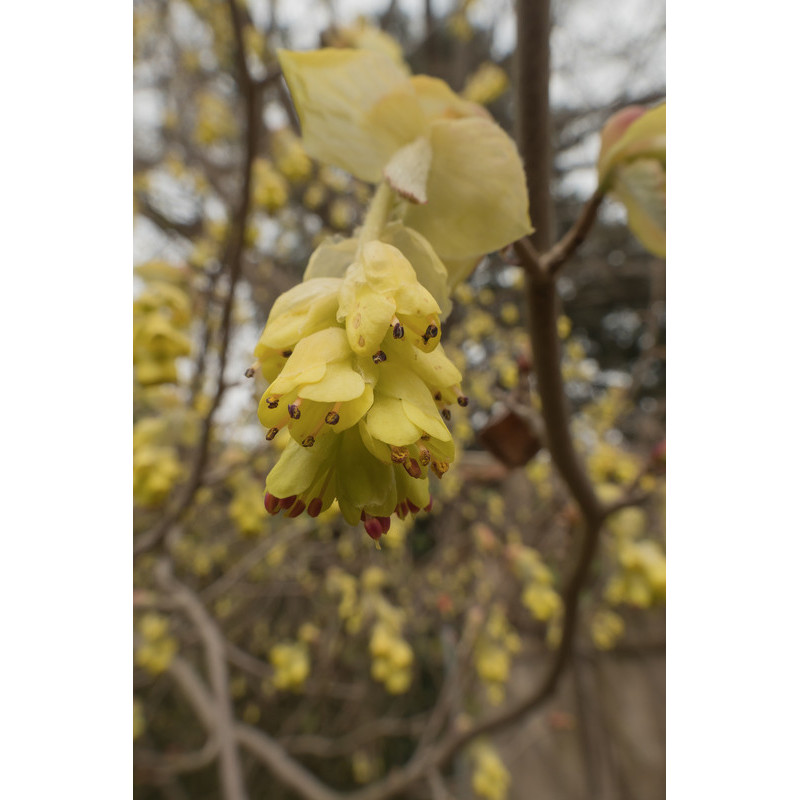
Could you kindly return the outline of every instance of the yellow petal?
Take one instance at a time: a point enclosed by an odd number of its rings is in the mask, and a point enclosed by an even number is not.
[[[338,237],[330,237],[321,243],[311,256],[303,276],[303,281],[308,283],[311,279],[320,278],[339,278],[343,277],[348,267],[354,262],[357,248],[357,238],[342,239]]]
[[[462,377],[461,373],[447,356],[442,346],[438,346],[431,352],[425,353],[415,347],[409,347],[402,341],[391,340],[386,343],[385,348],[389,361],[401,363],[419,377],[432,389],[443,389],[461,383]]]
[[[304,146],[309,154],[323,162],[341,167],[362,180],[373,182],[380,180],[382,168],[398,145],[375,137],[365,116],[380,98],[408,79],[402,69],[390,58],[382,53],[360,50],[326,48],[309,52],[278,51],[278,57],[300,119]]]
[[[452,310],[448,287],[448,271],[427,240],[417,232],[398,223],[393,223],[383,230],[382,240],[398,249],[413,267],[418,280],[430,293],[440,308],[440,316],[444,320]]]
[[[374,402],[365,419],[367,429],[372,437],[390,445],[403,446],[411,444],[419,440],[422,432],[418,427],[411,422],[405,414],[402,401],[379,393],[375,398]]]
[[[639,158],[629,164],[617,168],[614,172],[612,191],[625,205],[628,213],[628,226],[647,250],[660,257],[666,257],[666,177],[662,164],[654,159]]]
[[[500,248],[531,232],[525,177],[521,161],[514,144],[500,127],[486,119],[475,117],[434,122],[431,129],[433,159],[427,186],[428,202],[425,206],[409,205],[405,215],[405,224],[421,233],[443,259],[476,257]]]
[[[427,137],[421,136],[409,144],[402,147],[396,151],[384,169],[384,176],[391,187],[404,198],[414,203],[423,204],[427,202],[426,186],[432,158],[432,149]]]
[[[284,394],[299,385],[316,382],[322,379],[329,362],[346,359],[349,355],[349,347],[345,331],[340,328],[328,328],[310,335],[299,341],[280,374],[269,388],[274,394]]]
[[[365,244],[362,251],[362,261],[365,280],[375,292],[384,293],[394,292],[404,284],[417,282],[417,277],[412,265],[397,248],[380,241],[373,241]]]
[[[291,348],[302,338],[334,323],[338,302],[338,295],[342,282],[340,278],[320,277],[300,283],[278,297],[274,304],[255,350],[255,357],[260,358],[265,357],[270,350],[279,350]]]
[[[318,382],[304,386],[298,393],[298,397],[321,402],[335,402],[352,400],[363,395],[365,384],[364,379],[347,363],[339,361],[328,364],[323,378]]]
[[[410,81],[421,109],[428,123],[440,118],[448,118],[452,119],[477,116],[482,118],[491,119],[487,111],[479,105],[466,100],[457,95],[443,80],[425,75],[417,75],[412,77]]]
[[[391,320],[395,313],[395,304],[393,300],[381,294],[377,294],[367,285],[357,286],[354,295],[355,299],[346,321],[347,338],[351,348],[358,355],[372,355],[378,351],[381,343],[388,330]]]

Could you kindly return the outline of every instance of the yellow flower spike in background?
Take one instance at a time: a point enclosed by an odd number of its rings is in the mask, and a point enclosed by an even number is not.
[[[610,118],[603,129],[597,167],[600,187],[608,190],[625,205],[628,215],[628,224],[632,232],[649,251],[661,257],[666,257],[666,103],[649,110],[635,106],[621,110]]]
[[[319,160],[345,169],[362,180],[376,184],[384,175],[402,196],[418,201],[409,203],[403,221],[423,235],[442,259],[470,259],[491,252],[531,232],[524,174],[521,161],[511,138],[489,118],[484,109],[457,96],[443,81],[425,76],[407,77],[401,68],[387,56],[371,51],[326,49],[303,53],[279,51],[279,60],[297,108],[307,151]]]

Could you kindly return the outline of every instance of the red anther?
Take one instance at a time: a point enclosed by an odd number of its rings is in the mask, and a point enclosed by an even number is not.
[[[286,516],[292,518],[294,518],[298,516],[305,510],[306,506],[303,501],[298,499]]]
[[[428,502],[428,503],[424,508],[425,512],[429,512],[432,510],[433,504],[433,499],[431,496]]]
[[[385,534],[389,531],[391,523],[391,517],[387,516],[385,517],[377,517],[378,520],[381,526],[382,533]]]
[[[377,541],[383,533],[383,527],[379,519],[367,515],[364,521],[365,530],[372,539]]]
[[[418,513],[420,510],[420,508],[414,504],[411,500],[406,500],[405,503],[408,507],[409,511],[414,514]]]
[[[268,493],[265,495],[264,502],[265,508],[268,513],[273,514],[277,513],[280,509],[279,508],[280,499],[274,495]]]
[[[307,512],[310,517],[315,518],[320,514],[322,507],[322,498],[317,497],[312,499],[308,506]]]
[[[289,497],[281,499],[279,502],[281,509],[287,509],[291,508],[294,504],[298,496],[294,495]]]
[[[404,504],[399,504],[394,511],[398,518],[402,520],[406,518],[408,512],[407,508],[405,508]]]

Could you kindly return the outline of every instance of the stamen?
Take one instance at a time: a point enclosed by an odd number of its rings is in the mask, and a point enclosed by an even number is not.
[[[247,368],[244,374],[246,378],[252,378],[255,374],[256,370],[259,366],[260,362],[256,361],[251,366]]]
[[[331,425],[336,425],[340,420],[339,414],[334,411],[330,411],[325,418],[325,423]]]
[[[264,502],[265,508],[267,512],[274,515],[280,510],[279,505],[279,498],[274,495],[268,493],[265,495]]]
[[[305,437],[301,443],[302,447],[311,447],[315,444],[315,440],[314,436],[310,435]]]
[[[391,519],[390,515],[385,517],[377,517],[381,525],[383,535],[384,534],[388,533],[391,523]]]
[[[422,441],[426,441],[430,440],[431,437],[430,434],[424,433],[422,434],[421,434],[420,438]]]
[[[295,403],[289,405],[288,410],[289,416],[293,419],[297,420],[301,417],[300,407],[302,400],[298,398]]]
[[[444,419],[448,421],[451,419],[451,413],[449,409],[448,408],[444,408],[441,410],[441,414]]]
[[[310,517],[315,518],[321,513],[322,505],[322,500],[320,497],[316,497],[308,504],[307,512]]]
[[[287,358],[292,355],[292,349],[288,349],[281,352],[283,357]]]
[[[402,339],[404,336],[404,328],[402,324],[395,316],[392,321],[392,330],[394,339]]]
[[[364,517],[364,526],[367,533],[372,539],[377,541],[383,533],[383,527],[378,518],[365,514]]]
[[[378,364],[387,361],[387,356],[382,350],[378,350],[372,357],[373,363]]]
[[[410,512],[414,514],[418,513],[421,509],[417,506],[409,499],[409,500],[404,501],[407,505]]]
[[[428,339],[437,337],[439,333],[438,327],[434,324],[430,324],[427,328],[424,336],[428,338]]]
[[[302,500],[298,499],[286,516],[290,518],[295,518],[301,514],[306,508],[305,504]]]
[[[277,407],[279,403],[280,398],[279,396],[271,395],[265,399],[268,408],[273,409]]]
[[[434,399],[438,402],[440,402],[442,399],[442,393],[438,391],[434,394]]]
[[[431,461],[431,452],[426,448],[420,445],[419,450],[419,460],[422,466],[427,466]]]
[[[414,478],[420,478],[422,473],[421,468],[418,462],[414,459],[410,458],[403,462],[403,466],[409,475]]]
[[[286,498],[280,499],[279,504],[281,509],[288,509],[292,507],[297,499],[297,495],[293,495]]]
[[[458,405],[462,407],[467,407],[469,403],[469,398],[463,395],[459,395],[461,396],[458,396],[457,401]]]
[[[402,463],[409,458],[409,454],[406,448],[390,445],[391,455],[391,460],[395,463]]]
[[[270,428],[265,437],[267,441],[271,441],[275,438],[279,431],[279,427]]]
[[[442,461],[435,461],[435,460],[431,462],[431,468],[436,475],[440,478],[449,470],[449,463]]]

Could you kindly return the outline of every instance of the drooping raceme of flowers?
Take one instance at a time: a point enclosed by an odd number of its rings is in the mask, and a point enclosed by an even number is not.
[[[429,472],[441,479],[454,459],[454,443],[446,424],[450,404],[466,405],[460,373],[441,347],[442,321],[452,308],[449,294],[467,264],[529,232],[524,174],[512,142],[481,108],[458,97],[443,82],[422,76],[411,79],[397,62],[377,51],[324,50],[313,53],[280,53],[280,59],[302,122],[304,147],[311,156],[379,184],[361,228],[352,238],[325,240],[312,255],[302,283],[277,299],[255,351],[256,365],[269,383],[257,411],[270,441],[285,427],[292,437],[266,480],[265,508],[272,514],[317,516],[336,503],[349,524],[363,523],[368,535],[377,540],[389,530],[392,513],[402,518],[431,508]]]

